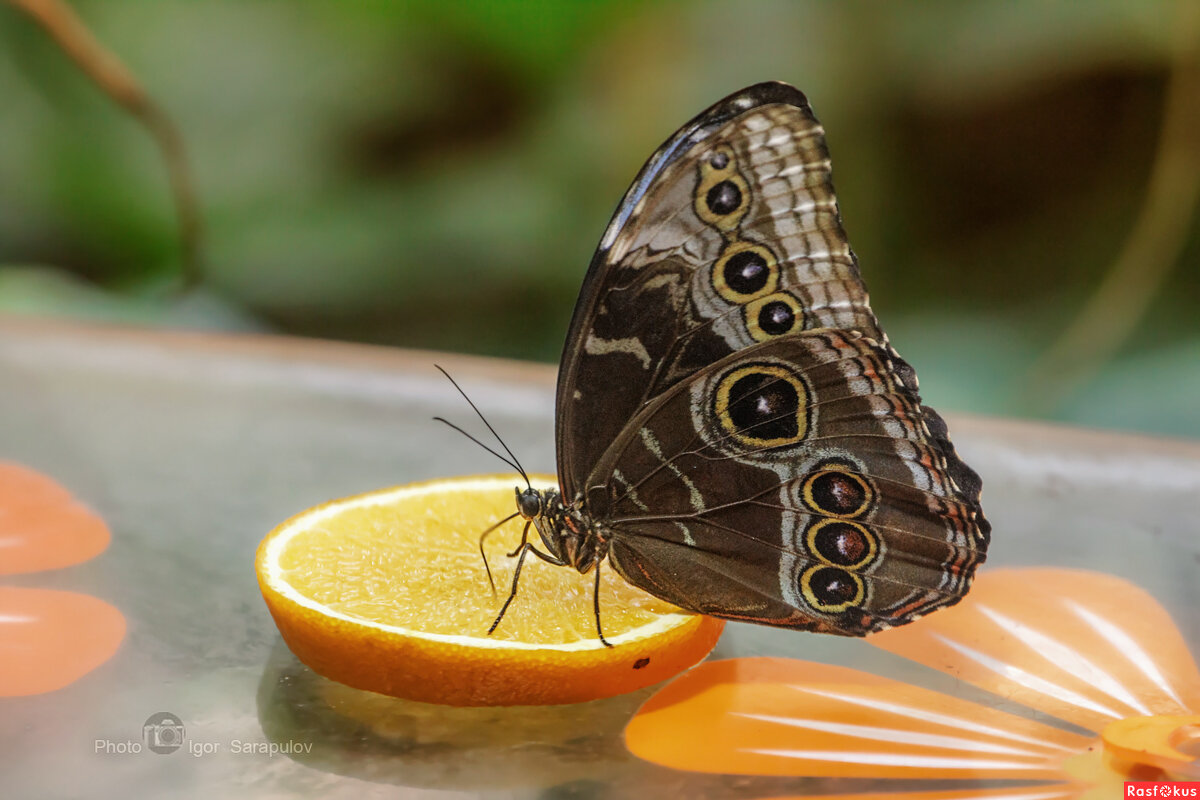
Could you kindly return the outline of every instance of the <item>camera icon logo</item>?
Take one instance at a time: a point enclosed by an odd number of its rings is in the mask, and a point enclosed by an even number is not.
[[[146,746],[150,751],[161,754],[166,754],[174,752],[182,746],[185,740],[185,727],[181,720],[175,715],[168,712],[159,712],[150,716],[143,725],[143,739]]]

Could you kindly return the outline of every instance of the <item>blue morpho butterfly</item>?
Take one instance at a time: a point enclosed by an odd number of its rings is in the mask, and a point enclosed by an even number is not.
[[[496,628],[516,595],[521,568],[527,555],[586,573],[607,560],[626,581],[682,608],[718,617],[803,630],[857,636],[901,624],[962,599],[986,553],[991,528],[980,510],[981,479],[956,454],[941,416],[921,404],[915,372],[890,345],[872,310],[837,208],[824,134],[803,93],[784,83],[761,83],[719,101],[678,130],[647,162],[621,201],[590,264],[566,339],[557,384],[557,490],[517,489],[517,513],[526,522],[510,594],[489,633]],[[529,541],[529,526],[536,527],[543,550]],[[598,593],[595,602],[597,630],[602,641]],[[526,476],[507,446],[510,465]]]

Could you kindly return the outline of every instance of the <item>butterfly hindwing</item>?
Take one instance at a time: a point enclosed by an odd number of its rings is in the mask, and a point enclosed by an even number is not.
[[[706,367],[665,392],[634,418],[598,465],[585,503],[610,530],[612,563],[627,580],[663,598],[705,614],[792,627],[856,635],[900,623],[960,599],[987,545],[988,529],[980,513],[971,473],[944,437],[943,425],[893,367],[890,350],[855,332],[820,329],[754,345]]]

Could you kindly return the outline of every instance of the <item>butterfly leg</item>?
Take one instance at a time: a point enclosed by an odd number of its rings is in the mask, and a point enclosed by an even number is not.
[[[493,598],[496,594],[496,587],[487,557],[484,548],[485,539],[493,532],[506,523],[519,515],[519,512],[508,516],[491,526],[481,533],[479,540],[479,549],[485,568],[493,596]],[[527,521],[522,537],[522,545],[526,538],[529,524]]]
[[[528,531],[533,523],[532,520],[527,520],[523,529],[520,543],[514,549],[512,552],[506,554],[506,557],[510,558],[514,557],[526,546],[528,539]]]
[[[600,572],[601,558],[597,550],[594,584],[594,611],[598,636],[601,642],[605,647],[612,648],[613,646],[604,637],[601,625],[600,614],[600,602],[599,598],[600,584]]]
[[[523,535],[523,545],[511,555],[519,555],[515,569],[510,594],[493,623],[488,629],[487,634],[491,635],[500,623],[517,594],[519,578],[525,558],[530,552],[548,563],[557,566],[566,566],[568,562],[542,552],[533,545],[526,542]],[[526,533],[529,528],[526,524]]]

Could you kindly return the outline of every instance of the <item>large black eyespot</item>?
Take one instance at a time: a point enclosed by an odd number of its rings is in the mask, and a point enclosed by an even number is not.
[[[750,373],[736,381],[731,388],[728,415],[737,430],[758,439],[792,439],[799,433],[797,417],[800,398],[795,386],[769,373]]]
[[[816,522],[807,531],[806,538],[809,550],[818,558],[831,565],[853,569],[862,567],[874,560],[878,550],[875,538],[866,528],[856,523],[838,520],[823,519]]]
[[[867,511],[873,497],[873,490],[863,477],[842,467],[835,467],[821,470],[814,473],[807,478],[803,486],[803,497],[806,504],[815,510],[830,516],[849,518],[858,517]]]
[[[725,262],[723,269],[723,273],[726,285],[735,292],[745,295],[750,295],[758,292],[765,287],[770,276],[770,270],[766,260],[761,254],[753,250],[742,250],[729,257]]]
[[[841,612],[862,602],[865,596],[865,589],[861,578],[840,568],[831,566],[820,566],[806,570],[801,579],[801,589],[805,598],[815,610],[831,613]]]
[[[757,450],[797,444],[808,434],[808,390],[800,376],[782,364],[758,363],[735,368],[724,374],[717,384],[714,400],[715,415],[722,428],[736,440]]]
[[[736,211],[742,203],[742,193],[732,181],[725,180],[716,184],[709,189],[706,196],[706,203],[709,210],[715,215],[724,216]]]
[[[796,318],[791,306],[781,300],[772,300],[761,307],[758,316],[758,326],[764,333],[774,336],[786,333],[794,327]]]

